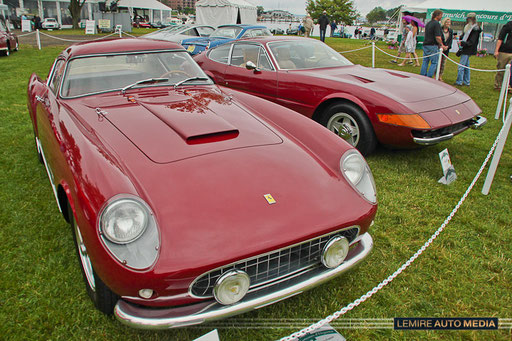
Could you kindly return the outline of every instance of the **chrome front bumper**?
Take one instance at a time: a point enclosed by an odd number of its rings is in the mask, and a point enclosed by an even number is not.
[[[214,301],[203,302],[189,306],[159,309],[137,306],[120,299],[113,310],[116,317],[120,322],[132,327],[146,329],[163,329],[181,327],[203,323],[225,318],[269,305],[298,294],[315,287],[341,274],[361,262],[370,252],[373,247],[373,241],[368,232],[360,237],[360,241],[352,248],[343,264],[333,269],[325,269],[315,272],[309,272],[264,289],[247,294],[243,300],[233,305],[222,305]]]
[[[439,136],[433,137],[413,137],[414,142],[419,145],[427,146],[436,144],[450,139],[454,137],[457,132],[453,133],[450,133]],[[487,119],[482,116],[477,116],[463,129],[465,130],[468,126],[473,129],[479,129],[487,123]]]

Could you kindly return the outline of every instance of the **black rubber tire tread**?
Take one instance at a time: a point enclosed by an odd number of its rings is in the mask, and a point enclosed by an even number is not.
[[[88,282],[83,268],[78,249],[78,243],[75,228],[76,221],[72,209],[67,202],[67,207],[70,225],[72,230],[78,262],[81,270],[87,293],[97,309],[107,315],[112,315],[115,306],[120,297],[118,296],[107,287],[93,269],[95,284],[95,290],[92,289]]]

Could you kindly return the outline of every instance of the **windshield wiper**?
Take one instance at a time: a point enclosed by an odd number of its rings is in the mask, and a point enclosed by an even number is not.
[[[186,79],[185,79],[174,84],[174,89],[175,89],[182,84],[190,81],[197,80],[209,80],[209,78],[207,77],[191,77]]]
[[[169,80],[169,78],[148,78],[150,79],[146,79],[138,81],[123,88],[122,89],[121,91],[124,96],[125,91],[137,85],[149,83],[154,83],[165,82]]]

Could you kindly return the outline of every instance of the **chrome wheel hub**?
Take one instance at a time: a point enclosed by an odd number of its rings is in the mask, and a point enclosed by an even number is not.
[[[358,144],[360,135],[359,131],[359,127],[357,123],[349,114],[345,113],[335,113],[329,120],[327,124],[327,128],[333,132],[353,146],[355,146]]]

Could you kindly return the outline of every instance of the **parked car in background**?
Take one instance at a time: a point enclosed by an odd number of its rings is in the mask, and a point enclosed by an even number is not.
[[[255,25],[222,25],[217,28],[208,38],[194,38],[183,40],[181,43],[191,55],[194,55],[202,52],[209,48],[211,48],[242,38],[262,36],[272,36],[272,34],[265,26]]]
[[[60,27],[59,23],[58,22],[55,18],[46,18],[42,21],[41,25],[42,29],[59,29]]]
[[[288,109],[257,97],[215,85],[180,45],[170,42],[128,38],[76,44],[67,48],[56,58],[46,81],[32,74],[28,86],[28,108],[40,161],[44,163],[59,209],[72,228],[78,259],[88,294],[100,311],[114,315],[126,325],[143,328],[182,327],[224,318],[273,303],[315,287],[357,265],[369,254],[373,244],[368,230],[374,219],[377,209],[375,185],[368,164],[357,150],[319,125]]]
[[[294,110],[320,123],[356,147],[364,154],[372,152],[378,143],[395,147],[409,148],[433,144],[450,139],[470,127],[476,128],[485,124],[486,119],[480,116],[481,110],[469,96],[452,86],[420,75],[392,70],[369,68],[354,64],[324,43],[313,39],[281,36],[246,39],[222,46],[194,58],[198,63],[217,84],[226,86],[270,100]]]
[[[17,51],[19,47],[18,40],[17,36],[13,33],[10,30],[6,24],[6,22],[0,19],[0,53],[3,53],[3,55],[8,56],[10,55],[11,51]]]
[[[270,28],[269,30],[272,34],[277,35],[281,35],[285,34],[285,31],[283,29],[279,28]]]
[[[290,27],[286,30],[286,34],[289,35],[298,35],[299,33],[299,25],[295,25]]]
[[[180,43],[184,40],[194,37],[209,37],[211,33],[215,31],[214,27],[207,25],[203,25],[183,24],[169,27],[141,36],[143,38],[162,40],[170,41]]]

